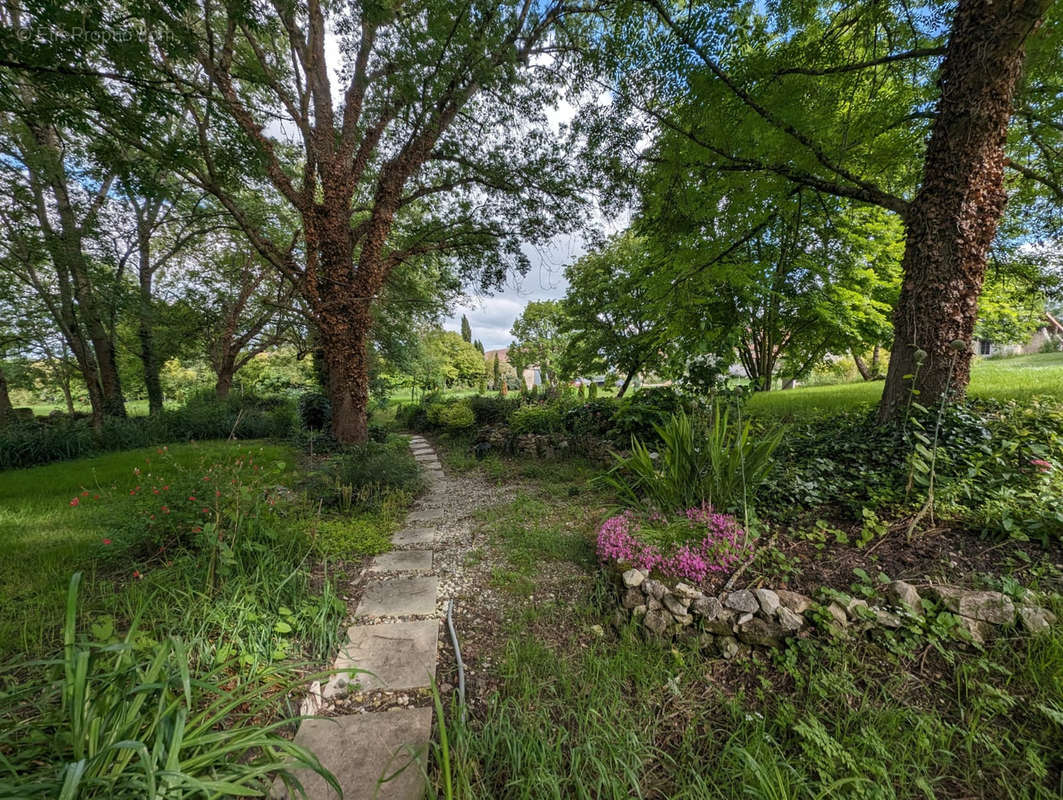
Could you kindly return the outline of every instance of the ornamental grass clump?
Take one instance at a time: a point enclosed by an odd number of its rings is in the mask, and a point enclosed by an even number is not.
[[[597,536],[597,555],[602,562],[622,564],[654,572],[666,577],[702,583],[714,575],[730,573],[749,551],[749,543],[745,532],[734,517],[717,512],[706,504],[669,516],[658,513],[640,515],[630,510],[607,519],[599,528]]]

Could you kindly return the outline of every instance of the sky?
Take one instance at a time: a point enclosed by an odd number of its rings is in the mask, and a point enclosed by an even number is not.
[[[585,251],[584,240],[578,235],[559,235],[546,247],[535,247],[527,245],[523,248],[533,267],[524,277],[510,276],[503,290],[491,296],[471,296],[453,309],[453,314],[442,323],[445,329],[460,332],[460,321],[463,314],[469,318],[473,340],[481,340],[486,350],[508,347],[512,339],[510,331],[514,321],[530,300],[559,299],[564,296],[567,285],[563,273],[565,266],[580,257]]]

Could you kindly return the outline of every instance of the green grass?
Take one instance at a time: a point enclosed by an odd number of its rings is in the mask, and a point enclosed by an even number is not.
[[[596,574],[592,537],[609,498],[585,489],[570,495],[551,476],[568,471],[549,461],[532,471],[522,460],[490,459],[475,466],[463,457],[449,456],[466,469],[477,469],[502,484],[518,482],[516,496],[481,513],[481,524],[502,560],[492,569],[491,582],[509,598],[506,644],[491,671],[498,687],[464,724],[456,707],[445,714],[449,769],[441,767],[442,745],[435,748],[439,795],[469,800],[609,799],[696,800],[867,798],[990,797],[1047,800],[1063,794],[1063,626],[1036,637],[1010,631],[982,651],[947,643],[936,649],[923,631],[835,640],[820,632],[779,652],[762,650],[729,663],[701,652],[691,637],[671,644],[645,637],[638,625],[615,625],[616,589]]]
[[[88,502],[94,495],[126,491],[139,483],[133,469],[149,470],[149,459],[159,460],[158,448],[148,448],[26,469],[0,472],[0,552],[5,553],[0,568],[0,602],[5,610],[0,625],[0,656],[21,652],[39,652],[44,643],[56,641],[68,579],[74,571],[84,572],[83,604],[102,613],[117,613],[134,606],[155,587],[169,583],[162,569],[141,581],[133,580],[131,572],[142,564],[131,555],[127,563],[122,556],[135,548],[136,541],[126,542],[123,551],[112,550],[102,540],[118,536],[109,524],[114,512],[108,505]],[[251,450],[261,462],[285,462],[289,465],[278,479],[290,474],[296,454],[287,446],[257,442],[211,442],[170,446],[167,451],[174,464],[192,466],[204,461],[223,460]],[[87,489],[91,497],[74,508],[69,503]]]
[[[1040,395],[1063,399],[1063,353],[1045,353],[1002,359],[977,359],[972,368],[972,377],[968,392],[970,397],[1021,401]],[[883,387],[883,381],[825,386],[806,387],[791,390],[757,393],[749,400],[749,413],[774,416],[812,416],[860,408],[872,408],[880,399]]]
[[[55,411],[66,413],[67,409],[64,403],[46,403],[44,404],[32,404],[28,407],[32,408],[35,415],[40,416],[46,416]],[[127,400],[125,405],[128,416],[147,416],[149,407],[148,400]],[[91,414],[91,408],[86,403],[74,403],[76,413]],[[167,408],[172,407],[167,404]]]

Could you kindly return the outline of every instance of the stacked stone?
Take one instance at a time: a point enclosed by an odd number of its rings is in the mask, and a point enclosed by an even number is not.
[[[648,570],[630,569],[622,573],[622,607],[649,632],[660,637],[696,636],[701,649],[714,649],[726,658],[733,658],[745,646],[779,647],[790,637],[802,635],[811,625],[807,614],[814,608],[824,609],[805,595],[784,589],[761,588],[736,590],[713,596],[683,582],[670,586],[649,577]],[[938,585],[928,590],[946,609],[955,614],[976,643],[984,643],[991,633],[993,625],[1013,625],[1018,619],[1029,632],[1041,632],[1056,620],[1051,612],[1034,604],[1032,593],[1028,602],[1017,606],[1006,596],[997,592],[974,591]],[[833,601],[825,607],[829,628],[838,634],[850,628],[865,630],[873,627],[900,628],[906,616],[922,616],[923,601],[915,587],[902,581],[895,581],[886,587],[887,604],[872,606],[862,599],[852,598],[843,605]]]

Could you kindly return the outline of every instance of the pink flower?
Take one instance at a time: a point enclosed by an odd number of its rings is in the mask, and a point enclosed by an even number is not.
[[[101,542],[105,545],[110,545],[111,543],[111,539],[107,538],[103,538]]]
[[[69,505],[73,507],[79,506],[80,502],[79,497],[75,497],[70,501]]]
[[[1041,459],[1031,459],[1029,463],[1043,473],[1051,472],[1052,466],[1051,462]]]

